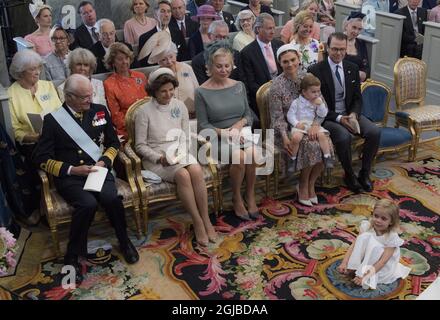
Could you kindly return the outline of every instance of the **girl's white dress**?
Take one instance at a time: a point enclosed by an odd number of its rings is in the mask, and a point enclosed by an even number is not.
[[[347,269],[355,270],[356,276],[361,277],[379,260],[383,253],[385,248],[392,247],[396,249],[384,267],[367,279],[363,284],[363,289],[376,289],[377,284],[389,284],[400,278],[406,278],[411,270],[411,269],[399,263],[400,255],[400,247],[404,242],[396,232],[390,232],[381,236],[378,236],[369,221],[362,221],[360,228],[360,233],[356,240],[352,253],[348,262]]]

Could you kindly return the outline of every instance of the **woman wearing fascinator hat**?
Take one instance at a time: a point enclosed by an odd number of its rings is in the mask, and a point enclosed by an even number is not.
[[[359,67],[359,73],[361,82],[365,81],[369,77],[370,69],[368,58],[368,53],[366,45],[363,40],[358,39],[359,34],[363,31],[363,20],[365,16],[362,12],[354,11],[343,21],[343,29],[348,38],[347,45],[347,50],[346,54],[345,59],[355,64]]]
[[[44,3],[42,0],[33,0],[33,3],[29,3],[29,10],[37,25],[38,29],[31,34],[25,36],[24,39],[34,44],[35,51],[39,54],[44,57],[50,54],[54,50],[53,45],[50,38],[50,34],[52,23],[52,8]]]
[[[165,31],[161,31],[153,34],[144,47],[148,48],[146,54],[147,54],[151,51],[148,61],[149,64],[159,64],[160,67],[172,69],[180,85],[174,89],[174,97],[184,103],[188,110],[190,119],[195,118],[194,95],[195,89],[199,87],[199,84],[191,66],[183,62],[177,62],[177,54],[178,50],[176,45],[171,41],[171,37],[169,33]]]

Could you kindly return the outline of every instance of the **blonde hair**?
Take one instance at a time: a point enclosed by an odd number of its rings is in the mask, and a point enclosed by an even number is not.
[[[114,68],[114,62],[115,58],[118,53],[122,53],[126,55],[126,56],[130,58],[130,65],[134,60],[134,55],[132,51],[124,44],[119,42],[116,42],[111,45],[110,46],[108,51],[104,58],[104,63],[107,69],[109,69],[109,70]]]
[[[307,20],[312,20],[310,21],[314,22],[313,16],[309,11],[303,10],[305,11],[301,11],[294,17],[293,24],[293,32],[295,35],[298,31],[300,26],[304,24]]]
[[[215,58],[219,57],[220,56],[228,56],[230,60],[230,71],[231,73],[234,67],[234,61],[232,52],[227,48],[221,47],[215,51],[211,54],[210,54],[207,63],[206,61],[207,70],[206,72],[209,77],[212,75],[211,70],[213,66]]]
[[[397,231],[398,228],[400,224],[399,207],[394,201],[387,199],[381,199],[376,202],[374,206],[373,213],[374,215],[374,211],[379,208],[389,215],[391,221],[389,226],[387,232],[393,231]],[[372,225],[371,221],[372,217],[370,220],[370,225]]]

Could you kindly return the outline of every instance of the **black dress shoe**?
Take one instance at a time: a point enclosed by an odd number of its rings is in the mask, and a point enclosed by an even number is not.
[[[364,171],[360,170],[358,180],[363,189],[367,192],[371,192],[373,189],[373,185],[369,177],[369,174]]]
[[[249,215],[248,213],[242,214],[240,215],[235,212],[235,210],[233,211],[235,216],[241,220],[244,221],[251,221],[252,219]]]
[[[74,267],[75,271],[75,282],[78,286],[79,285],[83,282],[82,267],[80,263],[79,264],[78,256],[74,255],[66,255],[64,259],[64,265],[69,265]]]
[[[125,260],[128,264],[133,264],[139,261],[139,255],[135,247],[129,239],[127,239],[127,244],[124,246],[120,246],[120,248]]]
[[[349,189],[355,193],[359,193],[360,192],[362,187],[361,186],[357,180],[356,176],[353,174],[351,175],[347,175],[344,177],[344,181]]]

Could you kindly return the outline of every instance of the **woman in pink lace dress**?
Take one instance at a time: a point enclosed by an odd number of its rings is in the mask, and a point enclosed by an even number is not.
[[[24,39],[30,42],[34,45],[34,49],[40,56],[44,57],[50,54],[54,50],[53,45],[50,38],[50,34],[52,22],[52,9],[50,6],[46,5],[40,0],[34,0],[34,3],[29,5],[30,11],[38,27],[38,29],[31,34],[25,36]]]

